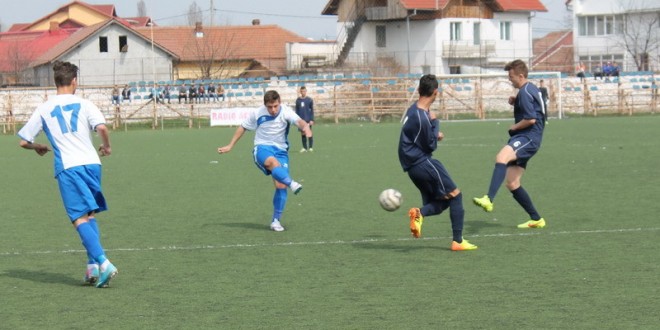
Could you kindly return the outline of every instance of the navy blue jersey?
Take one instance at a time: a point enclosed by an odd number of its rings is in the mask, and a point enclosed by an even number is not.
[[[521,135],[526,135],[535,140],[541,141],[545,124],[544,105],[542,100],[541,93],[537,87],[528,81],[527,83],[520,88],[514,103],[514,119],[516,124],[524,119],[536,119],[535,124],[524,129],[516,131],[511,133],[512,136]]]
[[[307,122],[314,121],[314,113],[313,102],[312,98],[308,97],[303,98],[299,97],[296,100],[295,107],[295,111],[299,117]]]
[[[439,123],[438,119],[430,120],[428,112],[417,107],[417,103],[414,103],[407,111],[403,121],[398,150],[399,160],[404,171],[408,171],[412,167],[432,157],[432,153],[436,150],[438,141]]]

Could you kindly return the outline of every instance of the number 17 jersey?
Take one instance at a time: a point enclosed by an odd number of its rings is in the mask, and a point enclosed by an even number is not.
[[[105,119],[98,107],[89,101],[71,94],[50,96],[48,101],[38,106],[24,127],[18,132],[18,136],[31,144],[40,132],[44,131],[52,147],[54,154],[54,172],[55,176],[65,169],[77,166],[93,164],[101,164],[100,159],[92,142],[91,133],[99,124],[105,124]]]

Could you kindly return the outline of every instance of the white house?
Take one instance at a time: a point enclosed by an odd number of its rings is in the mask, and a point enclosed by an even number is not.
[[[572,9],[574,16],[574,40],[575,60],[585,63],[587,69],[591,71],[609,61],[617,62],[624,71],[656,71],[660,69],[660,0],[637,0],[633,1],[611,0],[567,0],[567,5]]]
[[[531,20],[534,12],[547,11],[539,0],[512,1],[508,0],[479,1],[475,0],[329,0],[322,14],[338,16],[338,64],[363,66],[377,63],[381,66],[387,64],[410,73],[434,73],[438,74],[461,73],[480,73],[491,69],[500,71],[505,63],[517,59],[522,59],[529,63],[533,55]]]
[[[115,19],[110,19],[104,22],[81,28],[75,32],[69,37],[39,56],[31,65],[34,69],[36,83],[44,87],[52,84],[52,64],[55,60],[70,61],[79,67],[79,84],[88,85],[124,84],[130,81],[166,81],[172,79],[172,62],[179,58],[172,52],[140,34]]]

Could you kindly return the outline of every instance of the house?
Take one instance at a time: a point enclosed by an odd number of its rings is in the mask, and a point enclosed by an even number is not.
[[[534,12],[548,11],[539,0],[486,0],[482,1],[470,0],[329,0],[322,14],[338,16],[338,46],[340,50],[336,64],[365,65],[372,63],[390,63],[410,73],[425,73],[432,72],[437,74],[460,73],[479,73],[490,68],[501,70],[504,64],[514,59],[522,59],[530,63],[533,56],[530,20]]]
[[[78,81],[83,85],[98,85],[119,84],[127,81],[159,79],[171,79],[172,63],[178,56],[157,44],[152,45],[151,40],[136,31],[132,28],[152,23],[148,17],[124,19],[117,16],[113,5],[89,5],[78,0],[61,7],[32,23],[14,24],[8,32],[0,33],[0,79],[3,85],[26,85],[49,86],[53,84],[51,66],[54,61],[60,60],[74,62],[80,69]]]
[[[660,1],[586,0],[567,0],[566,5],[572,10],[574,17],[573,32],[574,36],[575,62],[583,62],[587,66],[587,70],[592,71],[610,61],[618,63],[623,71],[654,71],[660,69]]]
[[[551,32],[544,36],[533,40],[533,48],[534,58],[530,67],[534,71],[557,71],[572,74],[574,70],[573,60],[574,56],[573,47],[573,30],[560,30]]]
[[[154,26],[153,29],[144,27],[134,29],[139,33],[146,37],[153,33],[154,41],[176,54],[177,59],[173,65],[173,79],[198,79],[238,77],[269,77],[275,75],[281,75],[287,72],[287,56],[285,46],[288,43],[306,42],[305,38],[295,34],[276,25],[261,25],[258,20],[253,20],[252,25],[240,26],[203,26],[200,22],[194,26]]]

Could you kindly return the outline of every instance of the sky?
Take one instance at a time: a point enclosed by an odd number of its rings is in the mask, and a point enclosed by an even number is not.
[[[320,14],[329,0],[172,0],[144,0],[147,14],[159,25],[187,25],[187,14],[193,1],[203,12],[205,25],[211,24],[211,2],[214,8],[213,25],[250,25],[253,19],[260,19],[262,25],[278,25],[301,36],[316,40],[335,40],[337,33],[336,16],[325,16]],[[73,0],[25,0],[30,6],[23,7],[15,0],[0,0],[0,23],[4,32],[14,23],[30,23],[54,11]],[[568,13],[564,5],[565,0],[541,0],[549,11],[548,13],[536,13],[536,17],[532,19],[534,37],[540,37],[554,30],[567,28],[565,17]],[[137,4],[139,0],[81,0],[90,4],[114,4],[118,17],[130,17],[137,16]]]

